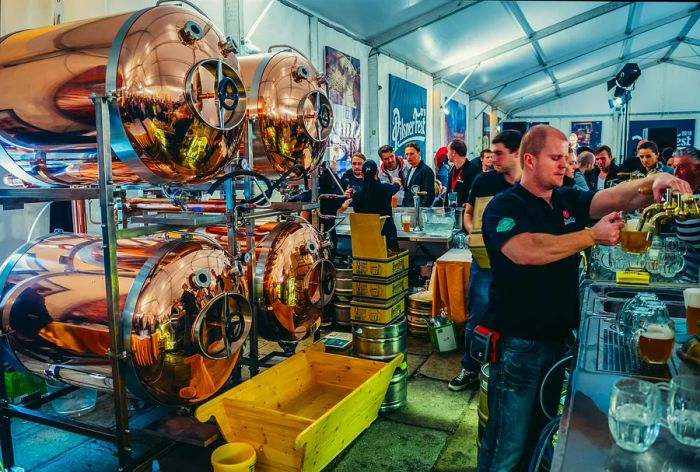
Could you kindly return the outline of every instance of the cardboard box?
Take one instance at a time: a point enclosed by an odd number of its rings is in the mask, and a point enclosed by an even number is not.
[[[353,258],[364,258],[385,259],[389,256],[385,238],[381,233],[382,228],[388,217],[381,217],[377,214],[352,213],[350,216],[350,229],[352,253]]]
[[[384,302],[380,301],[374,303],[370,300],[364,299],[353,299],[351,305],[350,318],[354,321],[358,321],[382,324],[388,324],[398,317],[404,314],[405,310],[405,296],[402,294]]]
[[[388,258],[374,258],[354,257],[353,262],[353,276],[380,277],[389,278],[408,270],[409,264],[408,250],[393,250],[388,253]]]
[[[383,300],[387,300],[399,295],[404,295],[408,289],[408,272],[405,271],[392,277],[379,279],[375,278],[357,276],[352,279],[352,292],[354,297],[362,297]]]

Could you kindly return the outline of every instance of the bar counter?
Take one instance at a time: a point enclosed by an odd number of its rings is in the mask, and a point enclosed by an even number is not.
[[[668,429],[662,427],[657,439],[648,451],[641,453],[632,453],[619,448],[609,432],[607,416],[611,391],[615,381],[630,374],[616,372],[612,369],[601,368],[601,344],[598,332],[610,319],[610,313],[605,310],[606,294],[637,291],[661,291],[670,299],[674,299],[672,316],[676,325],[676,348],[680,346],[679,338],[685,338],[685,318],[679,319],[678,296],[686,286],[643,287],[621,286],[609,283],[589,283],[583,291],[581,319],[578,350],[575,356],[567,397],[562,417],[552,464],[552,470],[569,472],[610,471],[679,472],[700,470],[700,448],[690,448],[676,441]],[[651,381],[667,381],[671,377],[681,374],[700,375],[700,367],[682,361],[675,352],[664,370],[632,375]],[[656,376],[667,376],[665,380]]]

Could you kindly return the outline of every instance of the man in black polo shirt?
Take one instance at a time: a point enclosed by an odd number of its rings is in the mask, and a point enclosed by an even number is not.
[[[670,188],[690,194],[689,184],[664,172],[603,190],[586,192],[569,187],[561,187],[566,168],[568,141],[565,134],[553,127],[540,125],[527,131],[519,148],[523,173],[520,183],[494,197],[486,208],[483,220],[484,239],[492,267],[493,279],[490,290],[490,305],[483,325],[501,334],[497,361],[491,364],[488,390],[489,418],[483,435],[478,464],[478,471],[526,469],[541,430],[547,420],[539,406],[539,388],[545,374],[563,354],[564,337],[579,324],[578,281],[579,252],[595,244],[612,245],[618,243],[623,222],[619,211],[629,211],[651,204],[651,198],[638,193],[641,187],[651,186],[657,201],[665,189]],[[543,401],[550,414],[556,412],[561,388],[561,378],[556,382],[548,382]],[[600,219],[592,228],[586,228],[584,224],[591,218]]]
[[[463,140],[455,139],[447,145],[448,159],[453,165],[448,174],[448,193],[456,193],[457,206],[462,207],[467,201],[468,195],[475,177],[479,174],[479,169],[476,164],[469,162],[466,156],[467,148]]]
[[[476,198],[491,197],[509,188],[520,179],[522,173],[519,156],[519,150],[522,134],[515,130],[505,130],[497,135],[492,142],[494,151],[492,161],[495,171],[479,174],[475,179],[467,200],[464,217],[464,227],[471,236],[473,229],[473,217]],[[470,344],[474,328],[481,323],[489,304],[489,288],[492,278],[491,268],[480,267],[475,258],[471,264],[467,298],[468,318],[465,328],[464,344],[465,348],[461,363],[463,369],[447,384],[450,390],[457,391],[478,387],[480,364],[470,356]]]

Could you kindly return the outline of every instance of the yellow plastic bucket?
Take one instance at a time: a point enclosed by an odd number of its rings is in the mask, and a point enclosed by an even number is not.
[[[255,450],[250,444],[242,442],[233,442],[221,446],[214,450],[211,457],[211,463],[215,472],[253,472],[255,468],[256,456]]]

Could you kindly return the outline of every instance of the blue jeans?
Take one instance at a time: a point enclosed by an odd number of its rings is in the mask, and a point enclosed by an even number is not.
[[[537,444],[540,433],[548,421],[540,406],[539,395],[540,386],[548,370],[563,356],[564,350],[563,343],[553,344],[506,336],[502,341],[500,359],[489,366],[488,398],[489,417],[483,433],[481,448],[479,452],[478,472],[495,471],[527,470],[533,451]],[[563,371],[558,369],[548,380],[544,396],[544,403],[549,414],[556,413],[559,404],[563,379]]]
[[[479,372],[481,365],[469,355],[471,339],[474,328],[482,322],[489,306],[489,288],[493,278],[491,269],[483,269],[478,266],[476,260],[472,260],[469,282],[467,299],[468,317],[465,329],[464,343],[465,351],[461,361],[463,369],[473,372]]]

